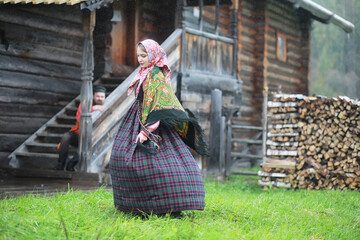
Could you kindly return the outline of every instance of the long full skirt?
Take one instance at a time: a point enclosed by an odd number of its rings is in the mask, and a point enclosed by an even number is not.
[[[198,166],[188,148],[184,143],[174,128],[161,125],[157,130],[162,139],[160,143],[160,149],[153,154],[138,146],[135,142],[136,137],[140,131],[139,119],[137,115],[138,102],[136,100],[120,124],[119,130],[115,139],[109,164],[113,188],[114,202],[116,208],[124,212],[143,213],[153,213],[157,214],[187,210],[204,210],[204,204],[205,192],[202,177]]]

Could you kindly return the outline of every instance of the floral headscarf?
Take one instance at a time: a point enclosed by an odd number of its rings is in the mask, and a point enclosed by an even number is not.
[[[168,67],[167,58],[166,54],[163,48],[155,41],[150,39],[146,39],[146,40],[140,42],[145,48],[148,54],[149,58],[149,66],[145,68],[141,68],[131,83],[128,88],[128,95],[129,95],[134,91],[135,87],[136,89],[135,95],[138,96],[140,89],[141,86],[143,82],[146,78],[148,74],[154,67],[155,66],[162,68],[162,70],[166,78],[168,83],[170,84],[171,80],[170,78],[171,72],[170,68]]]

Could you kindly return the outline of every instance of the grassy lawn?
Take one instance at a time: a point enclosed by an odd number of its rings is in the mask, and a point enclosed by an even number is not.
[[[145,218],[117,211],[113,205],[112,193],[102,188],[94,192],[85,193],[80,191],[71,191],[50,196],[41,195],[35,196],[30,195],[21,197],[0,200],[0,239],[207,239],[352,239],[360,239],[360,192],[322,191],[306,191],[278,189],[265,191],[256,184],[258,178],[253,176],[234,176],[224,184],[210,180],[205,181],[206,194],[206,207],[204,211],[186,211],[179,217],[150,215]]]

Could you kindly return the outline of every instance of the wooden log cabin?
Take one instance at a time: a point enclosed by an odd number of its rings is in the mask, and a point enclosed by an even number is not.
[[[354,25],[308,0],[299,1],[291,0],[180,0],[176,1],[156,0],[87,1],[75,0],[53,1],[26,1],[0,0],[0,167],[52,169],[57,159],[56,146],[62,134],[75,123],[74,113],[79,102],[84,99],[79,90],[91,92],[88,81],[107,86],[109,90],[104,112],[93,114],[90,138],[84,140],[89,147],[87,151],[87,164],[82,171],[93,172],[102,171],[106,157],[109,151],[120,120],[132,100],[126,97],[126,89],[137,68],[135,44],[142,39],[151,38],[159,42],[166,49],[173,72],[173,86],[184,106],[192,110],[201,121],[209,140],[210,130],[209,118],[211,102],[211,90],[216,89],[222,90],[222,105],[227,118],[250,126],[260,126],[262,121],[263,90],[275,90],[281,88],[282,92],[307,94],[309,86],[310,37],[311,23],[314,19],[327,23],[331,22],[340,26],[347,32],[351,32]]]

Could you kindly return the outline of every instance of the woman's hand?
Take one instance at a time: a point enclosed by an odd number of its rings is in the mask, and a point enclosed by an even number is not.
[[[139,140],[141,144],[142,143],[145,142],[148,138],[144,135],[142,131],[137,135],[135,143],[137,143]]]

